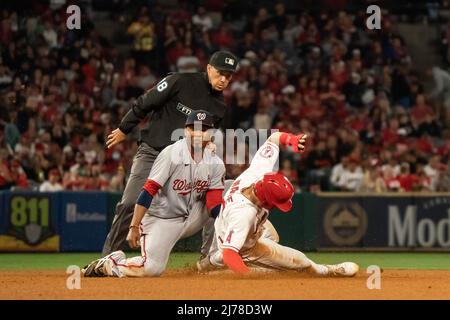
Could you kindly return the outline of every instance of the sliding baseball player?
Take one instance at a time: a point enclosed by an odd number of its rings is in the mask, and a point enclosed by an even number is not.
[[[299,251],[279,244],[277,233],[268,220],[269,210],[276,207],[283,212],[291,211],[294,188],[287,178],[281,174],[273,171],[279,155],[279,145],[292,147],[293,151],[298,153],[303,151],[307,136],[278,132],[271,135],[267,141],[259,148],[248,169],[241,174],[225,194],[221,211],[215,222],[215,240],[208,256],[197,263],[197,267],[200,272],[205,272],[226,266],[237,273],[245,274],[250,272],[249,265],[275,270],[309,270],[318,275],[354,276],[359,270],[358,265],[352,262],[346,262],[335,265],[321,265],[315,263]]]

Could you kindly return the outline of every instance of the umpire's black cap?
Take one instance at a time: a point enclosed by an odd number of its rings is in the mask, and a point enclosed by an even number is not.
[[[195,125],[197,123],[201,125],[202,126],[214,127],[213,115],[209,112],[204,110],[199,109],[201,110],[193,110],[188,116],[186,121],[185,126],[191,125]]]
[[[226,51],[217,51],[210,57],[209,64],[213,66],[215,68],[219,70],[227,71],[236,72],[238,64],[238,59],[235,55],[230,52]]]

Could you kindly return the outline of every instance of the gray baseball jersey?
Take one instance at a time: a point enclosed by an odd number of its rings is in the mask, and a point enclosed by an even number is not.
[[[220,189],[224,188],[225,167],[223,162],[219,157],[212,153],[210,149],[206,148],[203,154],[203,158],[198,164],[193,160],[186,140],[185,138],[165,148],[158,156],[152,168],[148,178],[159,184],[161,188],[155,196],[147,213],[149,215],[164,219],[169,219],[189,216],[190,213],[206,210],[205,197],[207,190]]]

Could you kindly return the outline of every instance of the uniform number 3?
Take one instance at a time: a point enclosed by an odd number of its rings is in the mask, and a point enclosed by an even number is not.
[[[166,89],[168,85],[167,81],[163,79],[164,80],[160,82],[157,86],[157,91],[160,92],[161,92]]]

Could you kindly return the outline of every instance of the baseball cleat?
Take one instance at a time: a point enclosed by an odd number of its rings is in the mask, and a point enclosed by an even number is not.
[[[84,267],[82,268],[81,273],[82,273],[84,277],[103,277],[106,275],[98,274],[95,269],[97,265],[101,259],[98,259],[93,261]]]
[[[117,265],[120,261],[125,259],[126,257],[123,251],[116,251],[104,257],[105,260],[101,266],[98,267],[102,269],[102,272],[108,276],[118,277],[120,278],[125,276],[119,269]]]
[[[359,266],[355,263],[351,262],[345,262],[335,265],[326,265],[329,271],[329,275],[333,276],[352,277],[356,275],[359,270]]]
[[[125,254],[121,251],[116,251],[102,258],[93,261],[84,267],[81,271],[84,277],[101,277],[112,276],[121,277],[123,276],[119,270],[116,265],[116,261],[118,261],[125,258]]]
[[[100,276],[109,276],[122,277],[121,273],[116,265],[118,261],[125,258],[125,255],[123,251],[116,251],[102,258],[97,260],[97,263],[94,268],[94,273]]]
[[[209,256],[206,256],[206,257],[198,261],[197,261],[196,265],[197,267],[197,271],[200,273],[207,273],[211,271],[222,269],[224,268],[213,265],[210,261],[210,260]]]

